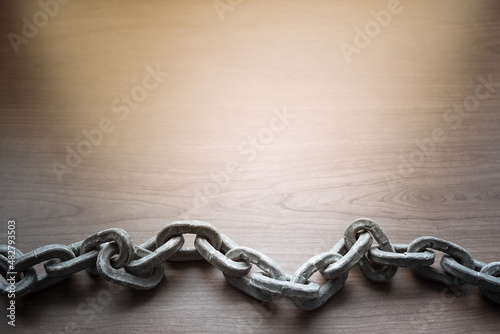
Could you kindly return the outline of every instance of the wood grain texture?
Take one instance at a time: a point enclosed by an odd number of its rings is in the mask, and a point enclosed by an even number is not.
[[[383,226],[394,243],[407,243],[422,235],[432,235],[463,245],[478,261],[500,261],[500,112],[500,3],[493,1],[402,1],[384,26],[373,26],[372,37],[347,58],[342,51],[342,42],[356,47],[355,34],[375,22],[372,13],[393,8],[387,1],[251,1],[74,1],[59,5],[45,24],[40,3],[6,0],[0,6],[0,188],[0,244],[7,240],[7,220],[16,219],[18,247],[25,252],[46,244],[75,242],[105,228],[122,227],[139,243],[156,233],[164,224],[181,219],[198,219],[210,222],[240,245],[253,247],[274,259],[291,274],[308,258],[331,247],[341,237],[346,226],[357,217],[371,217]],[[482,297],[475,287],[457,291],[416,277],[403,268],[388,284],[369,283],[357,268],[352,271],[345,287],[320,310],[302,313],[287,298],[263,305],[228,285],[219,271],[205,263],[167,264],[163,283],[152,291],[138,292],[114,287],[83,272],[48,290],[18,300],[16,333],[108,332],[195,333],[339,333],[388,332],[497,333],[500,325],[500,307]],[[8,33],[26,36],[25,19],[41,26],[21,43],[13,46]],[[97,297],[107,302],[95,312],[85,303]],[[14,332],[3,315],[0,323],[1,333]],[[86,154],[67,160],[69,151],[79,149]],[[94,134],[95,145],[85,145],[86,133]],[[219,15],[213,3],[231,8]],[[153,71],[167,73],[144,80]],[[480,86],[485,79],[494,82],[489,88]]]

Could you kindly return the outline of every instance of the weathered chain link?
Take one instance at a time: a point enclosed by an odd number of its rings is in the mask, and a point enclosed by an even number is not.
[[[373,220],[365,218],[361,218],[352,222],[346,229],[344,236],[346,247],[351,248],[355,243],[358,233],[365,231],[370,232],[372,236],[378,243],[380,250],[388,252],[396,252],[387,235],[380,225],[379,225]],[[359,261],[360,266],[365,276],[370,280],[374,282],[384,282],[389,280],[396,274],[398,267],[394,266],[381,266],[373,265],[364,255]]]
[[[245,262],[254,264],[265,272],[269,276],[275,279],[282,280],[286,280],[286,275],[279,265],[270,258],[260,252],[248,247],[236,247],[227,252],[226,255],[229,259],[234,260],[240,259]],[[254,287],[251,283],[251,279],[245,276],[239,277],[232,277],[226,274],[224,274],[228,282],[235,287],[257,299],[263,301],[271,301],[278,297],[279,293],[271,292]]]
[[[139,245],[135,245],[129,234],[124,230],[117,228],[108,229],[94,234],[83,240],[66,246],[54,244],[41,247],[24,254],[17,248],[0,244],[0,290],[5,296],[11,291],[12,281],[8,282],[5,277],[15,272],[15,295],[20,296],[39,291],[58,283],[75,273],[84,270],[97,274],[113,283],[140,290],[152,289],[160,283],[164,275],[163,262],[168,261],[182,261],[205,260],[220,270],[230,284],[261,301],[270,301],[282,296],[290,298],[300,309],[314,310],[328,301],[344,286],[351,268],[358,264],[366,277],[373,282],[383,282],[392,278],[400,267],[409,267],[420,276],[452,286],[466,282],[478,287],[484,296],[500,305],[500,262],[485,263],[476,260],[463,248],[452,242],[432,237],[419,237],[409,244],[392,244],[382,227],[369,218],[361,218],[352,222],[347,228],[342,239],[328,251],[311,257],[292,275],[285,273],[279,264],[257,250],[247,247],[241,247],[210,224],[200,221],[178,221],[165,225],[154,237]],[[435,254],[432,249],[444,252],[440,263],[442,270],[430,266],[435,262]],[[194,247],[184,247],[184,234],[195,234]],[[309,278],[317,271],[327,280],[321,286]],[[35,267],[42,263],[45,273],[38,275]],[[262,270],[249,275],[253,264]]]
[[[433,237],[421,237],[416,239],[409,245],[408,250],[410,252],[419,252],[429,248],[439,250],[459,259],[460,263],[470,269],[474,269],[474,261],[470,253],[460,246],[451,242]],[[459,277],[449,274],[441,270],[428,266],[413,266],[412,268],[415,272],[422,277],[443,283],[449,286],[454,286],[462,284],[464,282]]]
[[[334,279],[330,279],[321,286],[317,297],[313,299],[302,299],[295,297],[291,298],[298,307],[305,310],[313,310],[321,306],[342,288],[348,276],[348,272],[344,272],[340,277]],[[311,258],[296,271],[292,277],[291,282],[296,283],[305,283],[309,277],[310,277],[317,271],[327,267],[327,266],[336,262],[342,258],[340,254],[330,251],[321,253]]]

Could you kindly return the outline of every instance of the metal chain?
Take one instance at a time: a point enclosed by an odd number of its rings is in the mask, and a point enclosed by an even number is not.
[[[392,278],[400,267],[410,267],[417,275],[452,286],[467,283],[478,287],[482,294],[494,302],[500,304],[500,262],[484,263],[473,259],[470,253],[455,243],[432,237],[419,237],[409,244],[392,244],[382,227],[371,219],[361,218],[352,222],[347,228],[343,238],[328,251],[315,255],[298,268],[294,274],[286,274],[274,260],[254,249],[240,246],[206,222],[196,221],[180,221],[167,224],[152,238],[140,245],[135,245],[128,233],[116,227],[96,233],[81,241],[67,246],[58,244],[43,246],[24,254],[17,248],[0,244],[0,291],[5,295],[11,293],[12,281],[6,281],[7,272],[16,272],[15,295],[20,296],[40,291],[58,283],[75,273],[86,269],[89,273],[100,276],[113,283],[140,290],[152,289],[160,283],[164,275],[163,261],[186,261],[205,260],[221,271],[229,283],[244,292],[261,301],[270,301],[282,296],[290,298],[302,310],[315,310],[331,298],[344,286],[351,268],[359,264],[364,275],[371,281],[384,282]],[[194,247],[184,247],[184,234],[196,234]],[[442,251],[441,270],[430,266],[435,262],[435,254],[432,249]],[[321,286],[309,278],[318,271],[327,281]],[[45,273],[38,275],[34,267],[42,263]],[[263,270],[249,274],[253,265]]]

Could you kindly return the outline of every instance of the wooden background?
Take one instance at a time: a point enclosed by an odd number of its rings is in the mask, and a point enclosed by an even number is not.
[[[421,235],[432,235],[458,243],[470,251],[475,258],[487,262],[500,261],[500,134],[500,3],[496,1],[401,1],[399,5],[381,1],[287,1],[283,0],[77,1],[66,3],[2,0],[0,14],[0,244],[7,241],[7,220],[17,220],[17,246],[24,252],[52,243],[70,244],[105,228],[120,227],[128,231],[137,243],[145,241],[167,223],[183,219],[200,219],[211,223],[239,244],[255,248],[277,261],[290,274],[309,258],[330,248],[343,234],[345,227],[356,217],[371,217],[381,224],[395,243],[408,243]],[[84,271],[54,287],[18,300],[15,333],[105,332],[109,333],[160,332],[179,333],[314,333],[411,332],[476,333],[499,332],[500,307],[486,299],[473,287],[456,290],[415,277],[411,271],[403,268],[388,284],[369,283],[355,267],[343,290],[316,312],[302,312],[288,298],[262,305],[229,285],[218,270],[205,263],[165,264],[166,279],[155,289],[146,293],[115,288],[102,279],[92,280]],[[395,10],[382,26],[375,23],[372,12]],[[163,72],[156,82],[148,78],[146,91],[142,80],[151,71]],[[0,332],[15,332],[1,316]],[[94,133],[94,145],[86,145],[84,132]],[[355,31],[372,29],[368,40]],[[481,86],[481,78],[494,82],[489,88]],[[343,54],[347,45],[357,49],[351,54]],[[92,301],[109,295],[105,305]],[[2,297],[1,308],[6,312],[7,299]],[[80,159],[67,153],[82,151]],[[98,132],[102,122],[107,133]],[[227,173],[228,164],[238,168]],[[34,20],[40,27],[29,29]],[[286,119],[275,119],[278,112]]]

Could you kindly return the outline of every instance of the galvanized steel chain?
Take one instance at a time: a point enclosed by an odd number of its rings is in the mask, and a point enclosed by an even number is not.
[[[11,282],[6,281],[7,272],[15,272],[15,295],[20,296],[39,291],[58,283],[75,273],[86,269],[90,274],[99,275],[110,282],[140,290],[152,289],[160,283],[164,275],[163,262],[168,261],[188,261],[205,260],[220,270],[229,283],[244,292],[261,301],[270,301],[282,296],[290,298],[300,309],[313,310],[321,306],[332,297],[344,286],[351,268],[359,264],[364,275],[373,282],[384,282],[392,278],[400,267],[410,267],[417,275],[452,286],[467,283],[478,287],[484,296],[500,304],[500,262],[484,263],[473,259],[468,251],[452,242],[432,237],[419,237],[409,244],[392,244],[380,225],[368,218],[361,218],[352,222],[347,228],[342,239],[328,251],[313,256],[292,274],[285,273],[278,263],[255,249],[239,246],[209,223],[198,221],[179,221],[165,225],[154,237],[139,245],[134,244],[129,234],[120,228],[113,228],[96,233],[81,241],[70,245],[47,245],[24,254],[12,246],[0,245],[0,291],[6,296],[11,290]],[[442,251],[441,270],[431,266],[435,260],[435,254],[432,249]],[[194,247],[184,247],[184,234],[195,234]],[[317,271],[327,280],[321,286],[309,278]],[[42,263],[45,273],[38,275],[34,267]],[[253,265],[261,270],[249,275]]]

